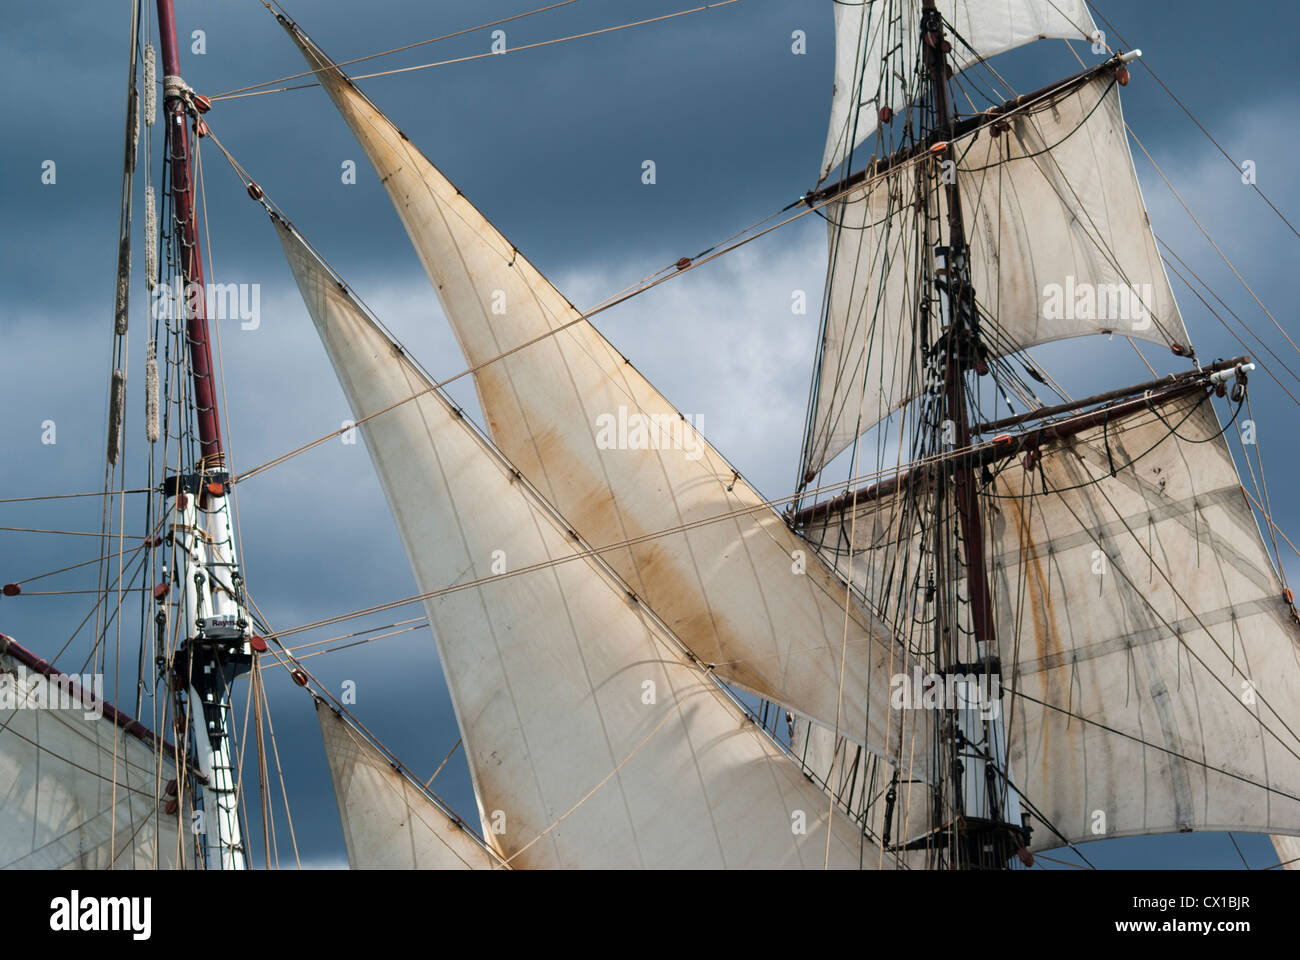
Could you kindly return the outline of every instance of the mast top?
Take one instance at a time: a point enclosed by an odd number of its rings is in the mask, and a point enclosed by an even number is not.
[[[197,208],[192,175],[187,115],[190,98],[180,75],[180,61],[176,33],[173,0],[157,0],[160,48],[163,70],[167,157],[170,169],[174,219],[180,250],[180,269],[186,290],[203,290],[205,296],[181,298],[185,306],[195,413],[199,436],[201,461],[205,467],[220,467],[224,465],[219,412],[210,347],[202,253],[196,222]]]

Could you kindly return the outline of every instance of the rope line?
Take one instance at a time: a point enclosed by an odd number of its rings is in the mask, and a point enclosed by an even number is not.
[[[512,47],[498,53],[493,51],[367,74],[357,75],[351,78],[355,81],[416,71],[447,65],[472,61],[549,46],[577,39],[582,39],[658,22],[733,4],[741,0],[719,0],[717,2],[658,16],[562,37]],[[213,100],[230,100],[307,88],[320,85],[315,82],[284,87],[229,94],[222,97],[214,97]]]
[[[1242,172],[1240,164],[1234,160],[1186,105],[1174,93],[1156,73],[1145,58],[1140,58],[1140,62],[1158,84],[1227,160],[1238,174]],[[1251,186],[1290,230],[1299,238],[1300,232],[1256,183],[1251,182]],[[1105,24],[1124,45],[1129,46],[1127,41],[1097,7],[1093,0],[1087,0],[1088,4]]]
[[[561,0],[555,3],[519,14],[506,17],[450,33],[333,64],[336,68],[370,60],[464,35],[469,33],[518,20],[578,2],[578,0]],[[232,98],[236,94],[274,84],[316,75],[323,71],[317,70],[310,70],[234,89],[210,98],[214,101]]]

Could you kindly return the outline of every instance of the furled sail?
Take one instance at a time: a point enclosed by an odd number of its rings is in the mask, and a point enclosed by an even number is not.
[[[870,847],[843,816],[828,809],[825,798],[642,604],[518,473],[356,305],[342,284],[278,218],[279,235],[307,306],[364,435],[421,590],[434,595],[426,601],[488,840],[512,867],[823,867],[855,867],[876,862]]]
[[[1004,117],[1009,129],[997,136],[988,127],[958,139],[952,149],[970,249],[971,282],[980,308],[983,344],[995,356],[1054,340],[1099,333],[1115,333],[1186,349],[1189,341],[1147,217],[1130,152],[1114,73],[1108,70],[1081,85]],[[924,381],[923,339],[915,336],[921,301],[934,284],[925,262],[947,210],[947,192],[937,186],[932,159],[913,159],[873,177],[826,207],[830,246],[829,291],[813,413],[804,456],[804,475],[810,478],[867,429],[921,391]]]
[[[877,130],[880,108],[887,107],[897,114],[917,95],[901,78],[918,76],[921,0],[834,0],[836,42],[834,87],[828,136],[821,175],[824,179],[841,164],[848,154]],[[1084,0],[938,0],[937,7],[956,34],[949,60],[955,71],[961,71],[980,61],[1035,40],[1048,38],[1091,39],[1096,28]]]
[[[602,556],[690,650],[728,682],[841,730],[881,754],[896,746],[898,730],[886,731],[885,704],[890,673],[905,669],[906,656],[821,562],[805,562],[805,550],[783,521],[671,404],[512,246],[306,36],[293,28],[293,37],[365,150],[394,202],[471,366],[492,440],[586,541],[607,549]]]
[[[90,684],[71,683],[9,638],[0,636],[0,869],[147,869],[176,867],[179,858],[177,814],[165,812],[166,784],[175,778],[175,765],[168,752],[155,752],[156,739],[138,723],[117,713]]]
[[[1162,832],[1228,830],[1300,834],[1300,628],[1258,530],[1209,399],[1199,393],[1041,448],[1041,469],[1027,470],[1022,459],[1006,464],[986,492],[986,531],[1012,780],[1036,810],[1033,846]],[[854,582],[870,595],[892,581],[885,567],[920,550],[906,509],[904,489],[859,504],[854,553]],[[809,528],[808,535],[842,566],[849,558],[845,517],[832,516]]]
[[[349,863],[352,869],[501,869],[501,860],[471,830],[433,801],[424,789],[393,766],[392,762],[350,723],[321,700],[317,700],[316,707],[341,819]]]

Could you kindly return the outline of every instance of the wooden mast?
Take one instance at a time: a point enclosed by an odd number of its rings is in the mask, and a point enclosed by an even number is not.
[[[186,316],[195,414],[199,433],[200,451],[204,465],[216,469],[224,467],[219,414],[213,374],[206,313],[206,297],[187,297],[192,283],[204,290],[203,258],[196,223],[196,202],[190,164],[190,144],[186,103],[179,89],[167,80],[181,77],[173,4],[173,0],[157,0],[160,50],[164,82],[163,112],[166,126],[166,142],[175,224],[180,247],[180,265],[184,289],[180,300],[181,308],[191,302],[195,308]]]
[[[949,709],[941,726],[940,754],[946,762],[950,803],[936,802],[933,847],[947,847],[959,867],[998,867],[1024,843],[1022,825],[1004,823],[1002,798],[1008,786],[1005,772],[998,776],[987,750],[1003,751],[988,726],[979,732],[964,728],[958,711]],[[942,274],[949,322],[936,344],[945,355],[937,359],[944,367],[944,423],[940,425],[941,438],[962,451],[970,446],[971,431],[966,398],[966,372],[973,367],[984,371],[974,294],[970,286],[969,259],[959,185],[948,149],[942,152],[947,212],[947,242]],[[940,600],[935,648],[938,671],[965,673],[978,666],[986,676],[999,674],[996,639],[984,551],[984,526],[973,464],[957,458],[940,470],[936,504],[944,502],[951,479],[964,561],[970,613],[978,663],[961,664],[957,609]],[[956,131],[949,96],[943,20],[933,0],[922,0],[921,41],[931,82],[934,112],[934,137],[950,144]],[[939,572],[946,570],[952,554],[936,556]],[[968,764],[985,776],[971,776],[965,768]],[[986,753],[983,763],[972,755],[972,751]],[[977,798],[969,795],[977,791],[986,795]]]

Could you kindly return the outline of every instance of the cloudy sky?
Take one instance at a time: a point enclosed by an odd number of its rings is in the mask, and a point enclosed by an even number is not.
[[[825,139],[833,56],[832,0],[743,0],[728,6],[602,36],[365,81],[360,85],[497,226],[581,308],[782,208],[814,183]],[[5,80],[0,277],[0,498],[95,491],[102,483],[130,4],[126,0],[15,5],[0,39],[0,75]],[[791,315],[791,291],[805,289],[815,305],[826,266],[822,221],[810,217],[600,316],[597,325],[770,498],[792,488],[817,329],[817,310]],[[465,365],[386,194],[321,90],[313,88],[219,102],[207,119],[224,144],[433,374],[442,377]],[[245,572],[258,606],[281,629],[417,592],[364,447],[331,442],[251,480],[237,493]],[[1289,51],[1300,17],[1294,4],[1105,0],[1100,9],[1237,161],[1254,160],[1258,185],[1294,221],[1300,214],[1293,159],[1299,109]],[[338,427],[349,412],[297,294],[273,231],[214,148],[203,150],[212,281],[260,284],[261,325],[218,324],[233,468],[248,469]],[[1289,294],[1300,242],[1142,68],[1123,94],[1128,122],[1278,322],[1293,331]],[[357,682],[357,714],[418,773],[429,776],[458,737],[427,629],[307,661],[326,685]],[[302,71],[301,57],[259,0],[176,0],[185,78],[199,93],[216,94]],[[350,59],[525,11],[542,0],[369,0],[364,4],[291,0],[287,9],[332,58]],[[274,673],[269,680],[275,729],[300,851],[313,866],[343,863],[342,837],[310,698]],[[1293,371],[1300,359],[1134,146],[1153,226]],[[1295,532],[1293,401],[1262,371],[1251,381],[1255,415],[1279,524]],[[691,7],[671,0],[582,0],[503,27],[511,48]],[[1042,350],[1040,361],[1078,394],[1147,378],[1128,345],[1097,340]],[[0,600],[0,629],[47,657],[60,650],[92,602],[77,595]],[[1241,865],[1228,838],[1216,835],[1104,842],[1088,853],[1100,865]],[[0,580],[18,580],[95,556],[92,539],[0,531]],[[101,506],[91,499],[0,504],[0,526],[96,531]],[[1049,40],[999,59],[998,68],[1016,89],[1029,90],[1078,69],[1064,43]],[[1173,285],[1200,356],[1209,360],[1246,351],[1177,279]],[[146,484],[138,383],[143,369],[144,323],[135,319],[130,340],[131,421],[127,432],[128,485]],[[487,30],[361,64],[365,72],[470,56],[488,50]],[[463,815],[475,811],[465,766],[458,754],[434,786]],[[122,628],[123,676],[134,677],[139,621],[129,617]],[[88,589],[94,578],[83,570],[33,584],[30,589]],[[1253,867],[1274,862],[1265,839],[1239,838]],[[421,614],[417,606],[376,620],[348,622],[336,634]],[[142,503],[128,502],[127,531],[143,528]],[[278,827],[282,863],[292,862],[283,814]],[[148,164],[156,184],[162,144],[154,138]],[[84,631],[68,649],[78,664],[90,642]],[[657,183],[641,183],[642,161],[656,162]],[[1263,353],[1292,393],[1300,383]],[[790,50],[795,30],[806,32],[806,54]],[[56,424],[56,443],[41,443],[46,420]],[[356,183],[342,182],[345,162],[356,161]],[[463,381],[452,394],[473,402]],[[56,182],[41,183],[52,160]]]

